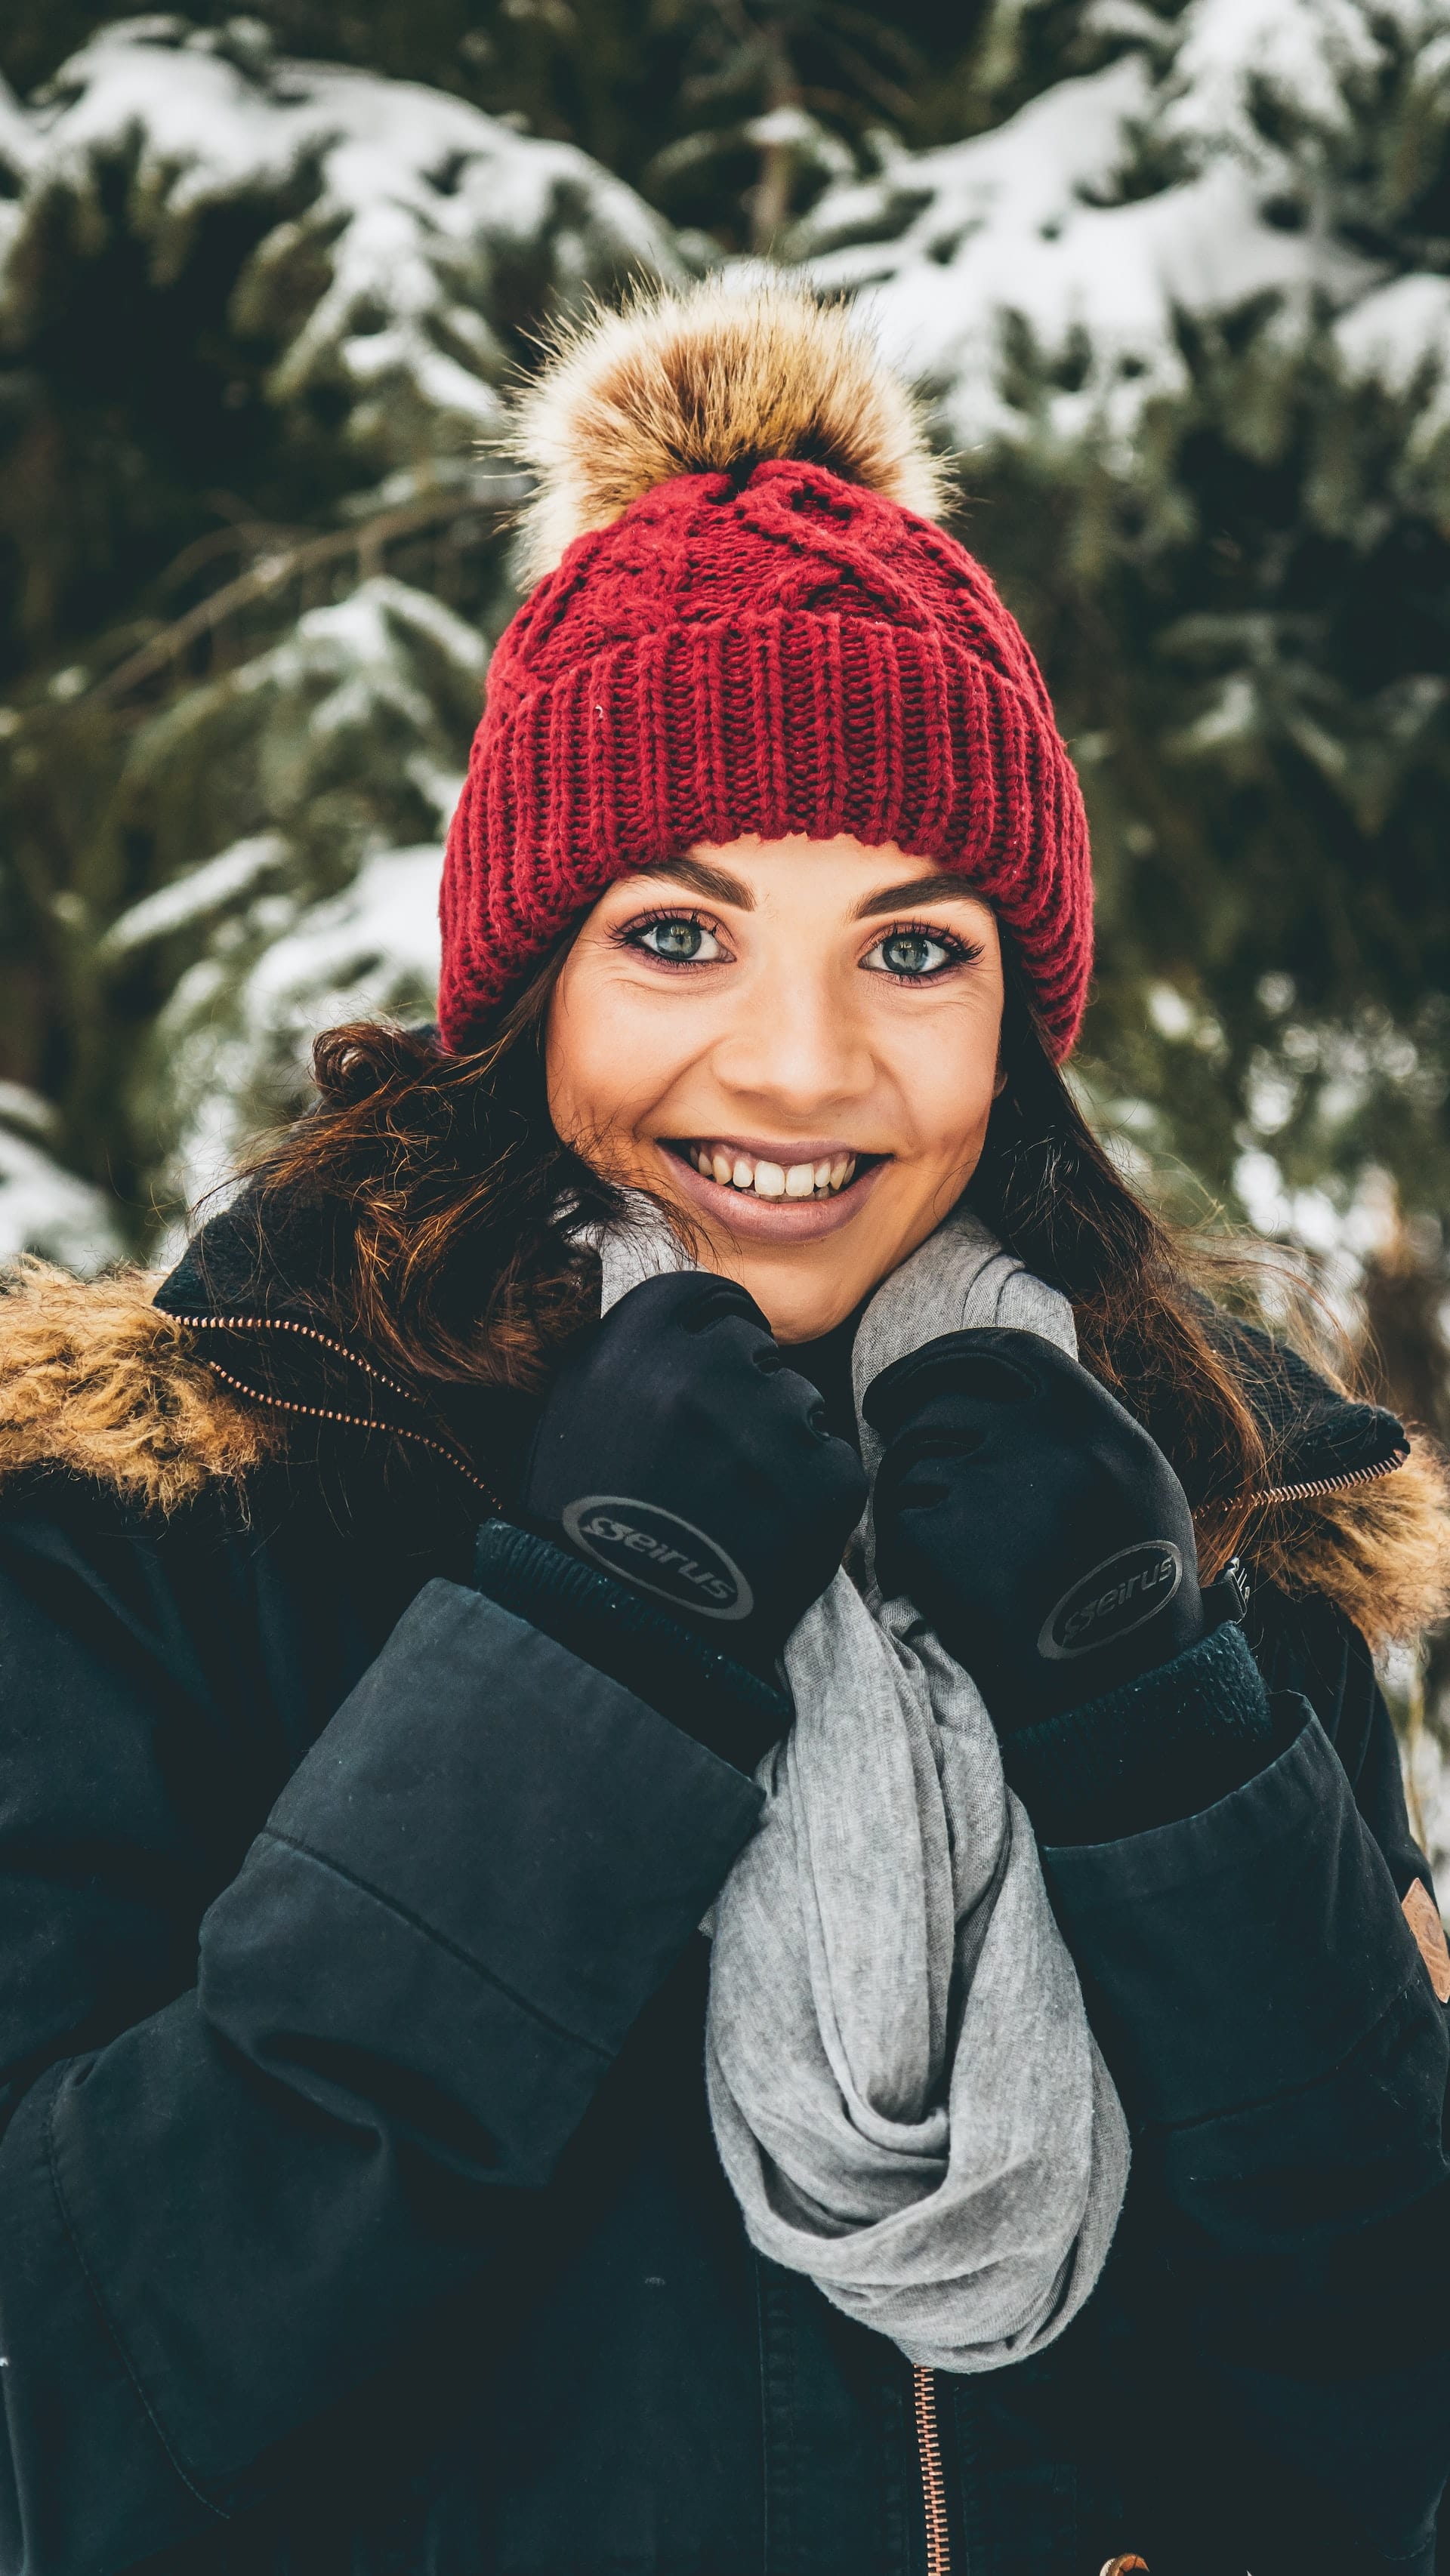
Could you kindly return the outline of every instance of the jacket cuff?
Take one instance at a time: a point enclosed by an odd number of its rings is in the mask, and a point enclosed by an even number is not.
[[[1227,1621],[1182,1654],[1116,1690],[1006,1738],[1003,1749],[1005,1776],[1026,1807],[1041,1840],[1068,1846],[1114,1841],[1198,1813],[1244,1785],[1269,1763],[1275,1748],[1269,1695],[1238,1626]]]
[[[325,1990],[375,2033],[389,1993],[416,2068],[457,2088],[467,2063],[496,2133],[513,2120],[525,2154],[538,2158],[576,2122],[602,2072],[708,1909],[761,1813],[761,1791],[615,1683],[475,1592],[439,1578],[426,1585],[286,1785],[240,1873],[207,1912],[200,1941],[202,2011],[222,2027],[239,1983],[237,2010],[256,2016],[263,1951],[283,1976],[321,1957]],[[263,1993],[259,2039],[288,2025],[265,2017],[281,2007]]]
[[[748,1774],[787,1730],[793,1713],[789,1696],[676,1622],[637,1593],[532,1532],[499,1518],[482,1524],[477,1537],[473,1582],[477,1589],[649,1705],[708,1750]]]

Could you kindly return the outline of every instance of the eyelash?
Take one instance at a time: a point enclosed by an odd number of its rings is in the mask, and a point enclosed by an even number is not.
[[[724,944],[724,935],[718,923],[698,909],[662,908],[636,918],[621,926],[614,935],[618,943],[677,971],[686,971],[694,965],[720,962],[715,960],[663,960],[644,946],[644,937],[650,930],[673,924],[690,923]]]
[[[965,939],[939,925],[916,919],[904,919],[888,923],[872,944],[873,949],[882,947],[891,939],[904,936],[923,938],[947,951],[945,964],[920,975],[905,975],[884,967],[876,970],[888,980],[903,986],[930,986],[953,967],[977,962],[984,953],[981,943]]]
[[[977,962],[984,953],[981,943],[964,939],[941,926],[913,918],[887,923],[872,942],[872,951],[882,947],[891,939],[903,936],[922,937],[947,951],[945,964],[920,975],[906,975],[885,967],[874,970],[899,986],[930,986],[953,967]],[[667,907],[639,916],[619,928],[614,935],[618,944],[650,957],[677,973],[721,960],[663,960],[643,945],[648,931],[676,923],[690,923],[724,944],[724,935],[719,925],[701,910]]]

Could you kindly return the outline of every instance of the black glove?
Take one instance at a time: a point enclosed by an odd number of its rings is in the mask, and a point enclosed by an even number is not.
[[[866,1499],[866,1478],[852,1448],[826,1431],[817,1388],[787,1366],[761,1312],[740,1286],[713,1276],[690,1273],[646,1280],[624,1297],[559,1373],[532,1443],[519,1500],[523,1521],[603,1570],[649,1594],[732,1658],[768,1675],[791,1629],[831,1580]]]
[[[886,1445],[875,1488],[877,1575],[886,1595],[907,1595],[980,1688],[1000,1733],[1008,1733],[1096,1698],[1181,1653],[1206,1631],[1191,1513],[1181,1484],[1152,1438],[1085,1369],[1050,1342],[1031,1332],[993,1327],[950,1334],[907,1356],[876,1379],[865,1397],[865,1414]]]

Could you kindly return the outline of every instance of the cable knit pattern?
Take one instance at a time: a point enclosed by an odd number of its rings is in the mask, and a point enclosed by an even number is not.
[[[849,832],[865,844],[888,843],[956,872],[994,906],[1018,945],[1055,1055],[1067,1054],[1081,1019],[1091,961],[1090,860],[1081,794],[1032,653],[979,563],[933,522],[814,463],[771,458],[743,473],[681,473],[643,493],[611,525],[576,539],[501,636],[444,867],[440,1028],[455,1052],[480,1042],[491,1013],[576,915],[622,874],[704,842]]]

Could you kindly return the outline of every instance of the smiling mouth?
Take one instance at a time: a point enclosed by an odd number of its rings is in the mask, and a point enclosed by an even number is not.
[[[837,1146],[809,1158],[791,1159],[788,1147],[775,1156],[759,1153],[727,1140],[669,1139],[666,1149],[705,1179],[744,1198],[770,1203],[838,1200],[885,1158]]]

